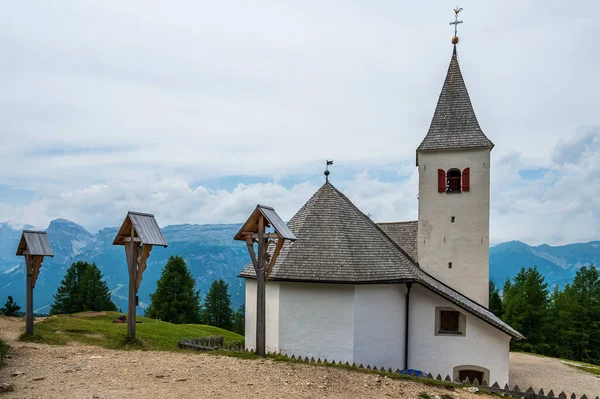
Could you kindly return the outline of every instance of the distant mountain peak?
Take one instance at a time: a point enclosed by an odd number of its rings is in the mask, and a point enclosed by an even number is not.
[[[51,221],[47,230],[52,231],[68,231],[72,233],[76,232],[78,233],[82,233],[85,235],[92,237],[93,235],[83,227],[80,225],[67,219],[62,218],[58,218]]]

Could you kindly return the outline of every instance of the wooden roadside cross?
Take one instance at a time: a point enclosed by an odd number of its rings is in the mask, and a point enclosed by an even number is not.
[[[275,211],[273,208],[258,204],[256,208],[233,239],[240,241],[245,241],[257,276],[257,288],[256,295],[257,299],[256,322],[256,353],[263,356],[265,352],[266,323],[265,318],[265,285],[274,266],[281,249],[283,247],[285,240],[295,241],[296,237]],[[276,240],[276,245],[267,265],[268,251],[268,243],[270,239]],[[275,233],[266,233],[266,227],[272,227]],[[258,243],[258,258],[254,250],[254,243]]]
[[[154,245],[166,247],[168,245],[153,215],[151,214],[135,212],[129,211],[112,244],[114,245],[124,245],[129,271],[128,322],[127,335],[129,339],[135,339],[136,333],[136,307],[138,304],[137,292],[138,293],[143,273],[146,268],[147,260]]]
[[[25,260],[26,274],[26,335],[33,335],[33,291],[40,271],[41,265],[45,256],[53,257],[54,255],[45,231],[23,230],[16,254],[18,256],[24,256]]]

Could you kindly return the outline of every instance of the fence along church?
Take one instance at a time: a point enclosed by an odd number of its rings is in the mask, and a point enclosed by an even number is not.
[[[490,172],[490,154],[493,144],[482,131],[475,115],[458,63],[455,36],[453,54],[429,130],[416,152],[416,163],[419,173],[419,204],[418,221],[376,224],[330,183],[326,182],[287,224],[298,240],[284,244],[266,284],[266,351],[395,369],[412,369],[443,376],[507,384],[509,375],[509,344],[511,339],[523,339],[520,334],[488,311]],[[254,349],[256,328],[256,273],[250,264],[240,273],[246,280],[246,347]]]

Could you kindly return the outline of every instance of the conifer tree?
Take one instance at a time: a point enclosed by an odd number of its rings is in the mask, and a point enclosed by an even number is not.
[[[232,330],[233,324],[233,312],[231,306],[230,294],[228,292],[228,285],[222,278],[213,282],[205,299],[204,323],[229,330]]]
[[[489,280],[489,310],[494,314],[500,318],[502,314],[502,300],[500,296],[499,292],[495,285],[493,281]]]
[[[8,316],[18,316],[18,312],[21,310],[20,306],[15,303],[12,296],[8,296],[8,299],[3,308],[0,308],[0,314],[2,314]]]
[[[514,349],[530,351],[541,351],[540,344],[544,342],[543,331],[544,323],[546,322],[548,313],[548,295],[547,284],[541,274],[536,267],[527,269],[522,268],[514,278],[512,283],[508,281],[505,285],[503,293],[502,310],[504,316],[504,320],[528,339],[524,342],[518,341],[512,341],[511,344]]]
[[[145,312],[145,316],[177,324],[196,323],[200,322],[200,315],[201,311],[199,290],[195,290],[195,281],[190,272],[184,260],[181,256],[171,256],[168,260],[157,283],[156,291],[150,295],[150,303]]]
[[[553,346],[556,356],[598,364],[600,363],[600,274],[594,266],[580,268],[571,284],[567,284],[562,292],[557,292],[552,309],[554,321],[558,327],[555,332]]]
[[[54,296],[55,300],[51,307],[50,314],[68,314],[86,311],[116,311],[116,306],[112,300],[107,284],[102,279],[102,274],[95,264],[82,261],[77,261],[68,268],[63,279]]]
[[[240,307],[235,313],[233,317],[233,332],[243,335],[245,334],[245,305],[241,305]]]

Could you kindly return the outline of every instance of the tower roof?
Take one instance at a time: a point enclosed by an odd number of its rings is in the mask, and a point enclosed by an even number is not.
[[[485,135],[480,127],[471,103],[468,92],[461,73],[455,46],[446,77],[428,133],[421,143],[417,151],[487,147],[491,149],[494,145]]]

